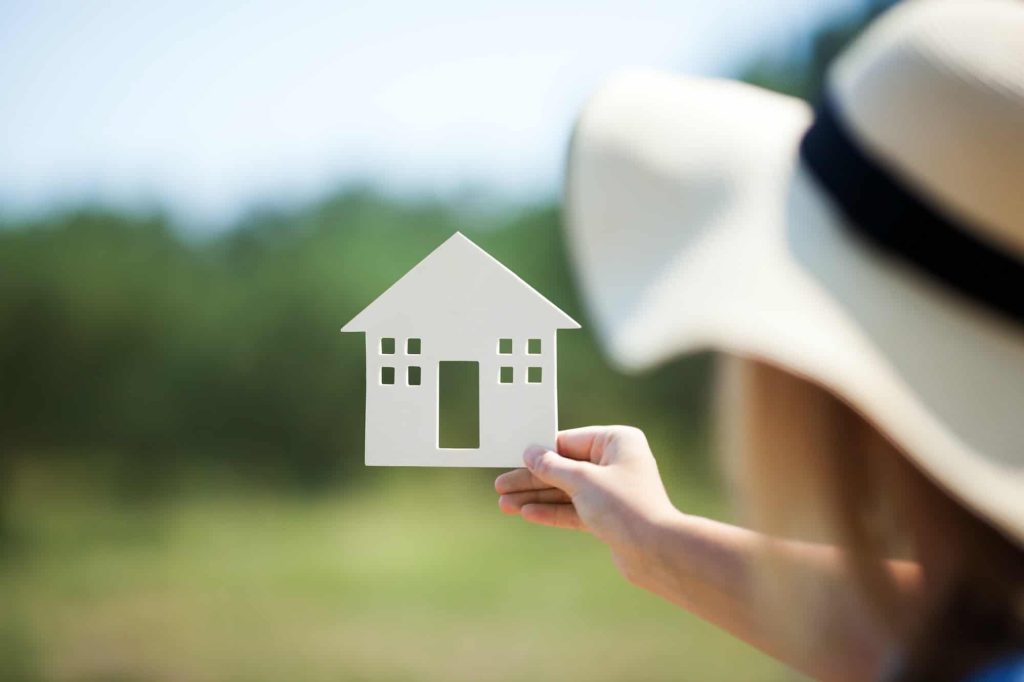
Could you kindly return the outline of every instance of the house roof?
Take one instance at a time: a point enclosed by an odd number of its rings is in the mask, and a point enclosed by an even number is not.
[[[576,329],[580,325],[511,271],[462,234],[456,232],[358,314],[342,328],[341,332],[358,332],[420,323],[424,327],[483,325],[531,329]]]

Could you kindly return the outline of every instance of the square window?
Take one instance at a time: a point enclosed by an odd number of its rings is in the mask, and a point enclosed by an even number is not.
[[[510,338],[500,338],[498,344],[498,353],[507,355],[513,353],[513,340]]]
[[[527,342],[527,353],[533,355],[538,355],[542,353],[541,339],[530,338]]]
[[[421,353],[421,338],[408,338],[406,345],[406,353],[410,355],[417,355]]]
[[[499,372],[499,383],[505,384],[509,384],[513,383],[514,374],[513,373],[513,367],[509,366],[501,366]]]
[[[391,355],[395,354],[396,343],[394,338],[389,337],[385,337],[380,339],[380,354],[385,355]]]
[[[528,367],[527,374],[527,382],[536,384],[542,382],[542,368],[538,366],[532,366]]]
[[[381,367],[380,382],[384,385],[393,385],[395,382],[395,367]]]
[[[410,386],[419,386],[421,383],[421,368],[418,366],[409,366],[407,370],[407,384]]]

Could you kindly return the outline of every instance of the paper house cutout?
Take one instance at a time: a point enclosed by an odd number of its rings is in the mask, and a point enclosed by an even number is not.
[[[580,325],[461,233],[454,234],[342,328],[341,332],[366,332],[366,424],[365,461],[367,465],[403,466],[522,467],[522,451],[533,443],[553,448],[557,429],[556,338],[558,329],[577,329]],[[453,371],[473,368],[473,362],[478,376],[478,447],[440,447],[442,422],[449,417],[440,413],[439,388]]]

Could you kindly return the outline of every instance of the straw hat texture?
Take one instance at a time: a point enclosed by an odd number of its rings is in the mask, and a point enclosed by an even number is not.
[[[648,72],[617,73],[592,97],[578,121],[571,148],[566,185],[566,223],[570,250],[593,324],[609,357],[624,370],[642,370],[693,350],[712,349],[764,360],[818,383],[854,407],[908,453],[937,483],[1019,543],[1024,544],[1024,4],[1009,0],[917,0],[885,12],[832,66],[816,112],[802,101],[736,82]]]

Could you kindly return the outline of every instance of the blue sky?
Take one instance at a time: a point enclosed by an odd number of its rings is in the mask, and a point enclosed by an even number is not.
[[[305,1],[232,3],[180,0],[173,3],[113,0],[75,3],[4,0],[0,12],[0,212],[18,215],[90,199],[128,206],[163,206],[190,222],[222,223],[255,203],[303,201],[350,181],[369,181],[390,192],[423,194],[486,191],[513,199],[550,195],[556,190],[567,136],[575,113],[604,76],[618,67],[645,66],[697,73],[728,74],[755,55],[784,51],[812,25],[857,6],[856,0],[605,2],[519,0],[515,2],[343,2]]]

